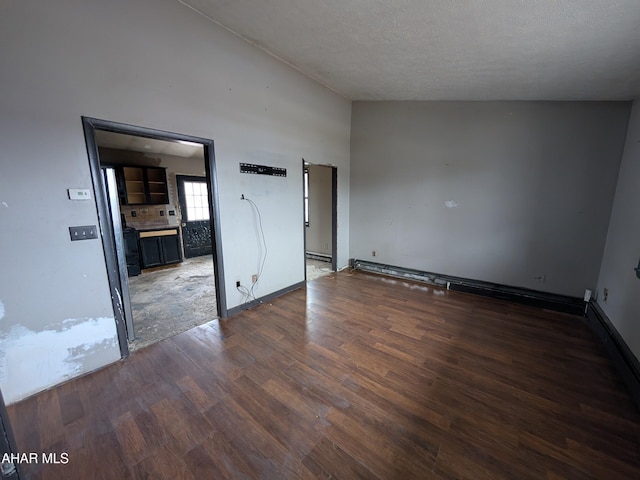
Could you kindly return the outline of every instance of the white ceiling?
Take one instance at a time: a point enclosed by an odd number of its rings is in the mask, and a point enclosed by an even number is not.
[[[168,141],[106,131],[97,129],[95,132],[96,144],[100,147],[110,148],[127,151],[132,151],[146,153],[170,155],[187,158],[203,158],[203,146],[189,142]]]
[[[640,0],[178,0],[295,67],[310,77],[351,100],[627,100],[640,97]]]

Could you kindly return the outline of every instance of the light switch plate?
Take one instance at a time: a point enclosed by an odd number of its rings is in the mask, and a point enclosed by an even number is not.
[[[98,238],[97,229],[96,225],[90,225],[86,226],[69,227],[69,231],[71,239],[71,241],[85,240],[90,239],[94,239]]]

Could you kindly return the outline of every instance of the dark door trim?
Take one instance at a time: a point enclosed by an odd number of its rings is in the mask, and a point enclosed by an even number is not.
[[[98,216],[114,312],[118,334],[121,355],[124,359],[129,353],[124,317],[120,297],[119,269],[116,256],[113,227],[109,213],[108,203],[101,176],[101,167],[95,135],[95,129],[162,140],[186,141],[203,145],[206,177],[209,182],[209,200],[215,283],[218,314],[219,318],[226,318],[228,314],[226,303],[222,249],[220,240],[221,230],[218,197],[217,173],[214,152],[214,141],[209,139],[98,119],[83,116],[82,120]]]
[[[335,273],[337,270],[337,254],[338,250],[337,243],[337,195],[338,191],[337,184],[337,167],[332,166],[332,225],[332,269]]]
[[[302,258],[304,273],[304,281],[306,286],[307,280],[306,254],[307,236],[307,225],[305,221],[305,212],[306,214],[305,205],[305,174],[307,166],[304,158],[302,158],[301,182],[302,204],[302,212],[303,244],[303,253]]]

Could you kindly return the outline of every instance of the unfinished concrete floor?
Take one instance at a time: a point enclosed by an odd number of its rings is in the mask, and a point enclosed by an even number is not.
[[[186,259],[181,263],[156,269],[144,270],[140,275],[128,278],[134,324],[135,340],[129,343],[129,349],[133,351],[210,321],[217,318],[217,308],[214,284],[214,275],[212,255]]]
[[[307,277],[307,281],[311,281],[324,276],[330,275],[333,271],[331,267],[331,263],[307,258],[306,261]]]

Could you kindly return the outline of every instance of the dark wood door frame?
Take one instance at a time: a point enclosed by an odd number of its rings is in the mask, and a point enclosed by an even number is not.
[[[122,359],[127,357],[129,353],[123,308],[121,301],[119,274],[119,267],[117,261],[113,230],[106,192],[102,181],[99,154],[94,131],[99,130],[170,141],[185,141],[203,145],[206,177],[208,181],[208,189],[214,270],[215,286],[218,314],[219,318],[228,318],[226,302],[222,249],[220,241],[221,235],[217,179],[213,140],[209,139],[120,123],[83,116],[82,121],[99,221],[112,300]]]
[[[334,272],[337,271],[337,258],[338,254],[337,237],[337,193],[338,189],[337,184],[337,167],[331,165],[332,171],[332,239],[332,269]]]

